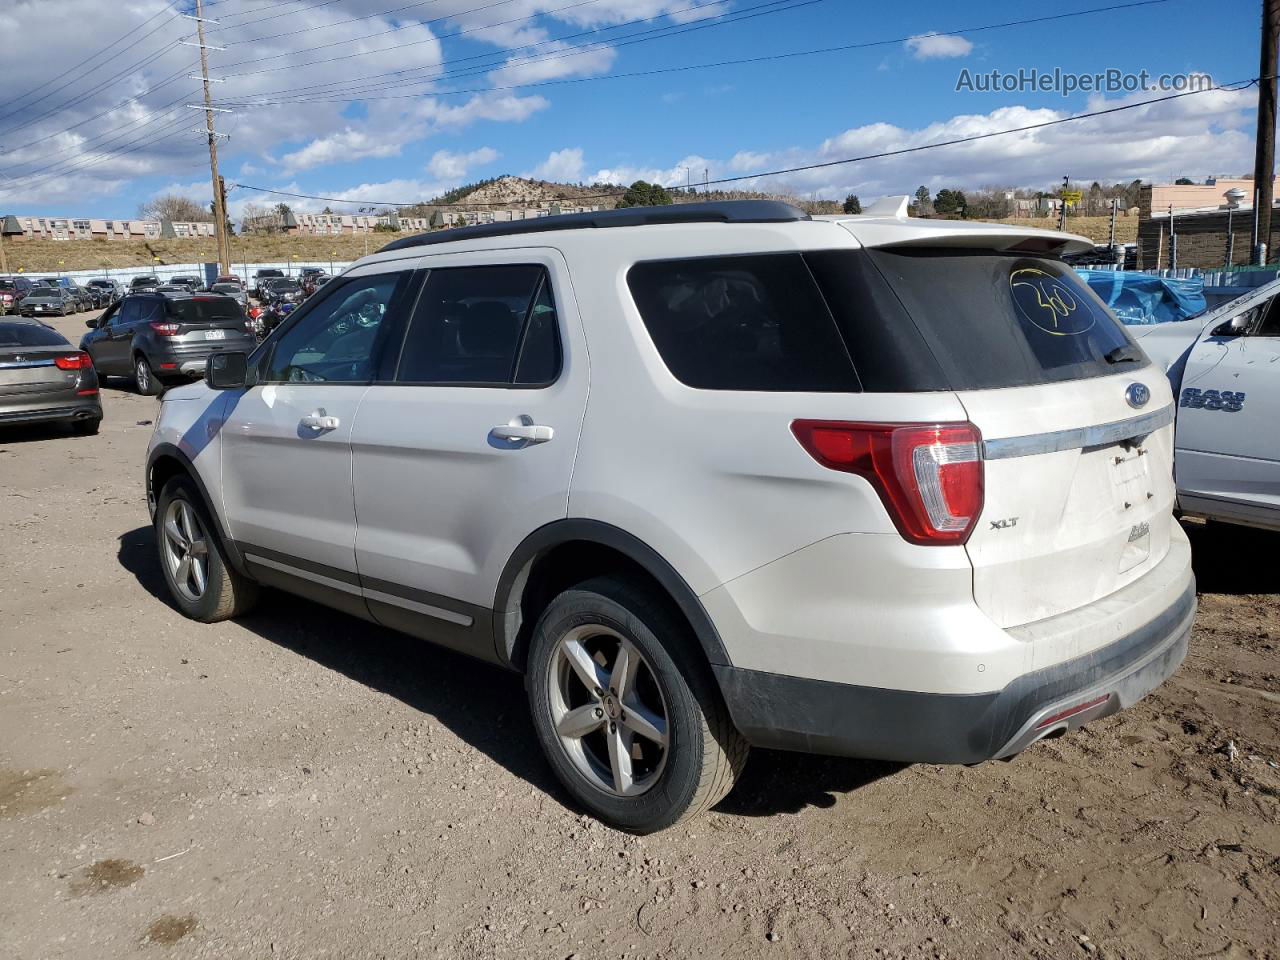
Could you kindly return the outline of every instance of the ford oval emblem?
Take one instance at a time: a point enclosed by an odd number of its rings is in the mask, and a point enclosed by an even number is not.
[[[1140,408],[1146,405],[1150,399],[1150,389],[1144,384],[1135,382],[1130,384],[1126,390],[1125,395],[1126,400],[1129,405],[1134,408]]]

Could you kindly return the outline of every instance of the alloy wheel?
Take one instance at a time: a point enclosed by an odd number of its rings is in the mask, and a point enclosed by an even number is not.
[[[595,787],[614,796],[631,797],[645,793],[656,784],[664,769],[669,751],[670,729],[666,704],[652,668],[635,644],[613,629],[601,624],[586,624],[572,629],[558,641],[548,673],[548,693],[553,725],[562,748],[580,774]]]
[[[174,498],[168,505],[164,513],[162,553],[172,583],[182,597],[191,602],[198,602],[204,594],[208,583],[208,542],[206,534],[194,509],[188,501]]]
[[[150,379],[151,375],[149,367],[145,359],[138,358],[135,365],[135,378],[138,390],[143,393],[149,392],[150,387]]]

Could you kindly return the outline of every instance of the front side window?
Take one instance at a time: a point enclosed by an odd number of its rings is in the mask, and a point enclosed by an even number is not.
[[[539,384],[554,381],[559,369],[559,337],[554,300],[546,270],[536,263],[437,269],[430,271],[406,336],[396,376],[398,382],[428,384],[509,385],[513,383]]]
[[[411,275],[408,271],[352,279],[326,289],[326,297],[282,333],[273,348],[260,380],[268,382],[308,382],[367,383],[372,379],[389,324],[384,321],[402,295]]]

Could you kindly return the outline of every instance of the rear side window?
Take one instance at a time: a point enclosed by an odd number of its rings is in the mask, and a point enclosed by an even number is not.
[[[188,324],[214,322],[241,318],[243,314],[238,301],[223,297],[210,297],[182,300],[167,300],[166,311],[169,316],[178,322]]]
[[[1114,317],[1073,270],[1059,262],[998,252],[877,248],[867,252],[921,334],[952,389],[963,390],[1011,387],[1102,376],[1149,362]]]
[[[860,385],[845,343],[802,255],[795,253],[640,262],[628,271],[627,282],[642,319],[664,363],[676,378],[690,387],[717,390],[827,392],[858,391]]]
[[[396,379],[403,383],[497,385],[550,383],[557,377],[561,360],[555,303],[545,269],[537,263],[434,269],[429,273],[405,339]]]

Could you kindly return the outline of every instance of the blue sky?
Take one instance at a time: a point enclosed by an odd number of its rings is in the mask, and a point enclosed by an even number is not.
[[[578,181],[684,180],[686,167],[716,179],[1035,123],[1159,95],[1154,93],[956,92],[958,73],[1021,69],[1206,74],[1218,83],[1246,79],[1256,71],[1257,0],[1224,0],[1206,30],[1203,5],[1181,0],[1005,29],[977,30],[984,25],[1106,5],[1100,0],[1055,8],[1000,1],[966,9],[934,0],[896,5],[790,0],[762,7],[762,0],[289,0],[221,0],[206,14],[223,22],[209,37],[212,76],[227,76],[214,95],[236,107],[217,121],[231,136],[221,147],[226,181],[352,200],[332,207],[350,212],[363,202],[420,200],[464,181],[511,172]],[[175,190],[208,202],[208,157],[196,128],[196,82],[184,79],[196,51],[177,43],[192,30],[159,0],[129,0],[109,8],[95,0],[10,0],[0,12],[0,35],[60,33],[73,63],[84,61],[136,24],[144,25],[70,82],[64,64],[52,70],[35,45],[20,45],[0,98],[0,212],[126,217],[156,192]],[[1065,174],[1087,181],[1244,173],[1252,167],[1253,91],[1209,93],[1107,117],[886,160],[750,181],[748,186],[835,198],[852,191],[869,198],[917,187],[1047,186]],[[890,44],[781,61],[626,78],[617,75],[884,39]],[[232,191],[233,207],[283,198]],[[689,32],[630,44],[627,38],[653,30]],[[360,78],[395,71],[398,87]],[[289,201],[299,209],[319,209],[323,202]]]

